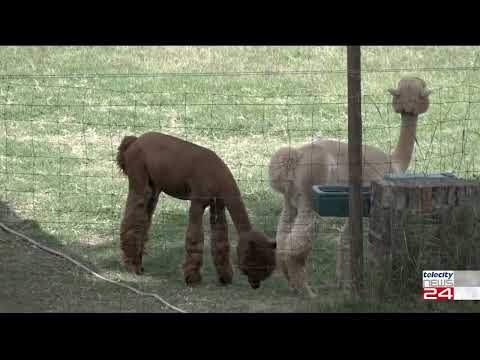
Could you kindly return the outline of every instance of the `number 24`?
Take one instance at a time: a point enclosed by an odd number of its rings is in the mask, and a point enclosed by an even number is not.
[[[447,287],[443,288],[425,288],[424,291],[424,299],[429,300],[442,299],[446,299],[450,300],[454,298],[453,292],[453,288],[451,287]]]

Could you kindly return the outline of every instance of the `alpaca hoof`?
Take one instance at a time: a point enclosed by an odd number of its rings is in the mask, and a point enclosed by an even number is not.
[[[201,273],[192,273],[185,276],[185,281],[188,286],[195,287],[201,284],[202,278],[200,274]]]
[[[308,288],[300,289],[296,287],[292,286],[290,288],[293,293],[297,296],[304,297],[310,299],[315,299],[318,295],[310,289]]]
[[[233,274],[230,272],[228,273],[223,273],[223,274],[219,276],[219,281],[221,285],[228,285],[232,283]]]
[[[288,288],[292,294],[296,296],[300,295],[300,290],[299,290],[296,288],[292,286],[289,286]]]
[[[130,271],[135,274],[138,275],[142,275],[144,272],[144,268],[142,266],[132,265],[130,267]]]
[[[249,279],[248,282],[249,280],[250,286],[254,289],[258,289],[260,286],[260,281],[258,280]]]
[[[313,291],[309,285],[305,284],[303,288],[303,292],[304,296],[310,299],[313,299],[317,297],[318,295]]]
[[[226,286],[232,284],[232,279],[219,278],[219,282],[221,286]]]

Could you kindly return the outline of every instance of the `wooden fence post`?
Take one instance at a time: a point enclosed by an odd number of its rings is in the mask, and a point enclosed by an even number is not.
[[[349,169],[349,220],[351,236],[350,256],[352,280],[352,284],[351,288],[353,296],[358,297],[361,295],[363,264],[362,194],[361,192],[362,180],[362,130],[361,107],[361,57],[360,46],[347,46],[347,52],[348,84],[348,147]]]

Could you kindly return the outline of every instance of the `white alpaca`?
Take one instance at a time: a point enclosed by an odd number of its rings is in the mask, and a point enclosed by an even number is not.
[[[280,147],[272,157],[269,164],[269,174],[271,187],[282,194],[284,198],[283,209],[278,223],[276,239],[277,245],[277,264],[289,282],[290,287],[299,292],[305,292],[311,297],[316,296],[307,283],[305,268],[306,262],[311,249],[317,215],[312,207],[312,186],[321,184],[326,185],[348,185],[348,144],[337,140],[322,139],[296,148],[290,146]],[[392,154],[388,155],[378,148],[370,145],[363,145],[363,186],[369,186],[372,180],[381,178],[387,173],[402,173],[408,168],[413,153],[418,115],[426,112],[429,106],[429,94],[424,81],[418,78],[405,78],[399,81],[398,89],[388,89],[393,98],[392,104],[395,111],[401,114],[401,127],[400,136],[396,147]],[[341,286],[348,285],[351,278],[348,254],[349,241],[347,220],[337,241],[337,284]]]

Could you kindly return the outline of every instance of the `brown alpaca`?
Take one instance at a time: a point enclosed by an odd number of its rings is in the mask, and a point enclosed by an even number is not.
[[[238,187],[228,167],[213,151],[189,142],[162,133],[148,132],[139,137],[127,136],[123,139],[118,149],[117,162],[121,170],[128,176],[129,188],[126,206],[121,226],[121,247],[125,264],[136,274],[143,274],[142,258],[152,218],[161,191],[178,199],[190,201],[189,218],[185,244],[186,260],[183,267],[185,280],[188,285],[195,285],[201,282],[200,270],[202,265],[204,240],[202,223],[204,210],[209,206],[210,212],[211,236],[211,252],[220,283],[227,284],[232,282],[233,272],[229,254],[228,230],[225,209],[228,209],[239,236],[237,251],[239,267],[242,273],[246,275],[252,288],[258,288],[261,282],[269,277],[275,267],[275,243],[264,234],[253,229]]]
[[[348,144],[337,140],[321,139],[297,148],[288,146],[280,148],[270,159],[269,172],[271,187],[283,195],[284,203],[277,230],[276,240],[277,244],[277,263],[289,282],[290,287],[298,291],[304,291],[312,297],[316,295],[310,288],[306,279],[305,264],[311,249],[317,215],[312,207],[312,184],[335,185],[348,185]],[[392,104],[395,111],[401,114],[402,124],[397,147],[391,155],[387,155],[381,150],[373,146],[363,145],[363,186],[369,186],[372,180],[381,178],[388,173],[403,173],[408,167],[413,153],[418,115],[427,111],[429,104],[429,94],[424,81],[417,78],[404,78],[399,82],[398,89],[388,89],[393,98]],[[348,255],[349,241],[347,220],[337,241],[337,286],[347,286],[351,278]]]

